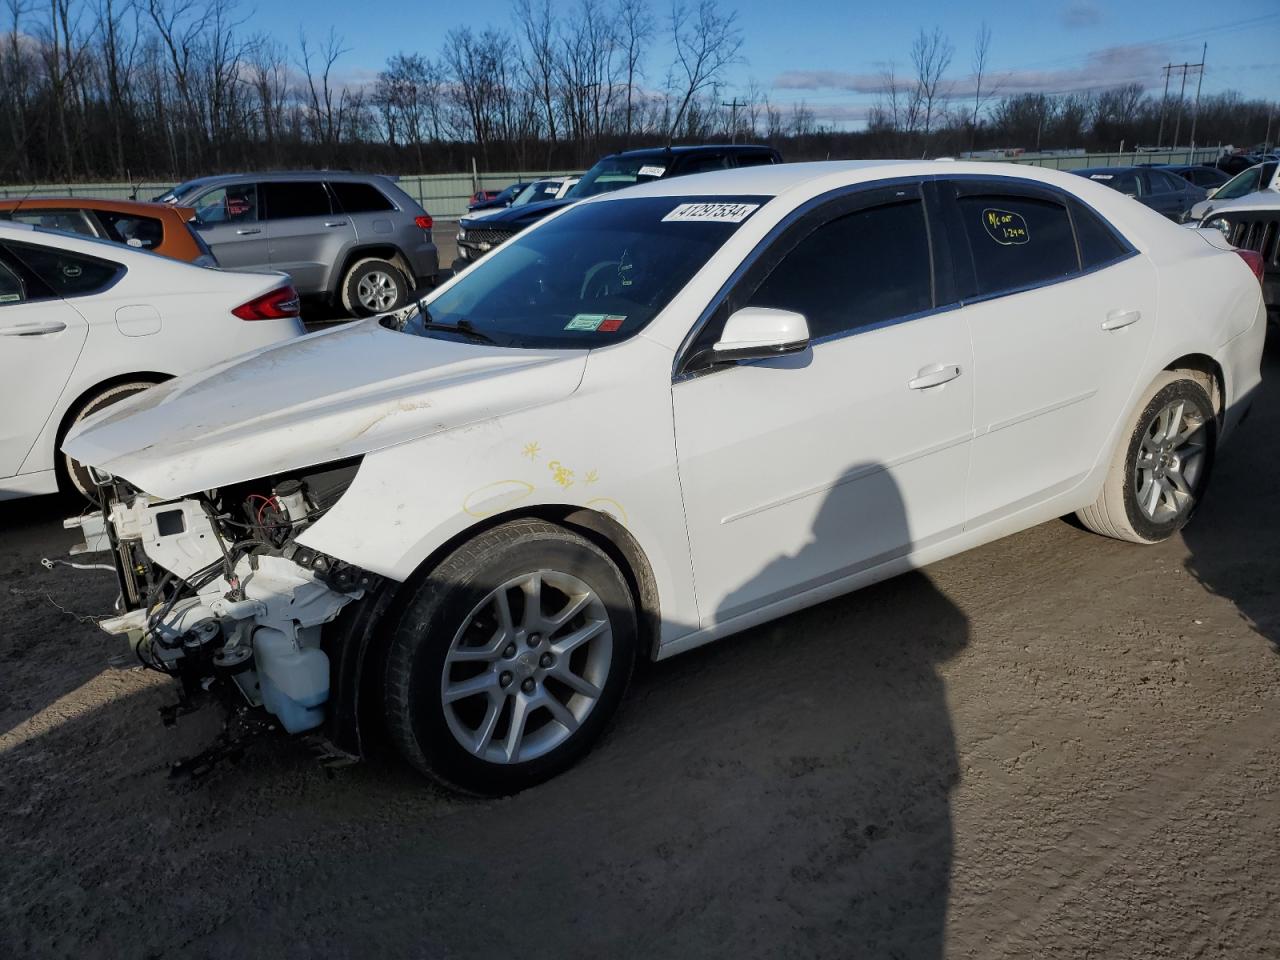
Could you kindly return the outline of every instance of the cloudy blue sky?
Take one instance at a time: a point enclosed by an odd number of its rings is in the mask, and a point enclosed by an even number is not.
[[[1162,87],[1164,63],[1198,62],[1203,41],[1208,43],[1204,92],[1237,89],[1247,96],[1280,98],[1280,4],[1275,0],[1160,0],[918,0],[905,12],[886,13],[893,5],[842,0],[720,0],[723,8],[737,10],[744,37],[744,62],[730,73],[731,86],[744,86],[752,79],[777,103],[806,102],[821,122],[856,127],[874,102],[883,66],[893,61],[900,75],[907,72],[911,43],[919,28],[940,27],[957,49],[948,78],[960,92],[970,81],[973,40],[984,20],[992,30],[990,69],[1000,92],[1089,90],[1135,80],[1154,90]],[[249,27],[265,29],[295,44],[300,26],[319,39],[332,23],[350,49],[338,65],[343,75],[353,79],[371,78],[389,55],[404,49],[436,56],[449,29],[466,24],[476,28],[510,25],[511,0],[476,0],[447,4],[408,0],[380,0],[375,9],[346,0],[312,0],[304,5],[293,2],[259,4]],[[665,42],[655,43],[648,70],[649,85],[659,85],[670,57]],[[671,0],[645,0],[656,19],[663,19]],[[576,6],[572,0],[561,0],[556,6],[567,14]]]

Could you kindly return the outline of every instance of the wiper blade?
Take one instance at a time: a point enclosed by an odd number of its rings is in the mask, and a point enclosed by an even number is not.
[[[439,330],[458,333],[475,341],[494,345],[498,344],[492,337],[473,327],[469,321],[462,320],[454,324],[445,323],[428,319],[424,319],[423,330]]]

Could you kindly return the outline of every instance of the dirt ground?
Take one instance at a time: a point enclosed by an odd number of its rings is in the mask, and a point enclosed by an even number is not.
[[[211,712],[163,729],[156,712],[173,694],[163,677],[109,664],[121,648],[77,616],[107,613],[114,595],[110,573],[41,569],[39,558],[61,556],[73,538],[58,527],[67,505],[40,499],[0,506],[0,955],[6,957],[755,957],[1158,958],[1275,957],[1280,950],[1280,600],[1279,351],[1273,341],[1254,414],[1219,462],[1210,497],[1184,536],[1157,547],[1125,546],[1057,521],[641,672],[606,742],[567,776],[511,799],[479,802],[443,795],[392,762],[324,771],[296,743],[270,743],[195,785],[167,781],[167,764],[204,746],[216,719]]]

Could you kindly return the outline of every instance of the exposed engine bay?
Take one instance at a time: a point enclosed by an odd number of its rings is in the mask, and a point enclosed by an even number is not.
[[[179,679],[183,693],[176,712],[186,712],[206,693],[215,694],[240,715],[257,716],[259,725],[276,723],[290,734],[313,730],[324,722],[331,668],[321,645],[321,628],[377,584],[377,576],[296,543],[296,537],[325,514],[351,483],[358,465],[357,460],[241,484],[177,500],[157,500],[114,478],[100,482],[102,510],[66,522],[83,530],[87,543],[79,552],[111,550],[120,584],[120,614],[99,623],[104,632],[126,635],[140,664]]]

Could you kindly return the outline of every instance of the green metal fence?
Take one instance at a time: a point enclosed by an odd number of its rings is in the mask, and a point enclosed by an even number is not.
[[[1220,153],[1216,148],[1193,150],[1186,149],[1152,152],[1092,154],[1057,153],[1024,154],[1009,156],[994,152],[977,156],[971,159],[1022,163],[1067,170],[1093,166],[1114,166],[1150,163],[1196,163],[1214,159]],[[465,214],[468,199],[476,189],[471,174],[405,175],[398,178],[397,183],[435,218],[442,220],[454,220]],[[20,198],[26,196],[73,196],[149,200],[167,191],[174,184],[160,181],[146,181],[138,183],[80,183],[74,184],[0,185],[0,198]],[[554,171],[515,171],[488,173],[477,178],[480,189],[501,189],[512,183],[553,176],[574,174],[581,171],[558,170]]]

